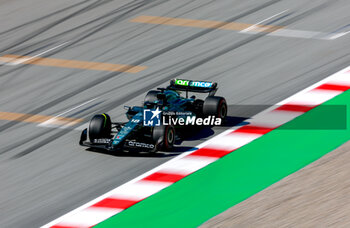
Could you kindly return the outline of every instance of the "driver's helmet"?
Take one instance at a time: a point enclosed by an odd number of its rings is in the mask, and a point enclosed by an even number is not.
[[[167,102],[173,102],[179,99],[180,98],[179,94],[175,91],[170,90],[165,90],[167,91],[164,91],[165,96],[166,94],[166,98]]]

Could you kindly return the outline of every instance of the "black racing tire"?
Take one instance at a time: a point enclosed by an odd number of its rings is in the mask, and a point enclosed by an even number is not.
[[[152,135],[153,140],[155,144],[158,144],[158,150],[166,151],[170,151],[173,147],[175,142],[175,129],[173,126],[169,125],[162,125],[160,126],[156,126],[153,128]]]
[[[89,138],[92,143],[95,139],[106,138],[110,138],[111,132],[111,120],[109,115],[104,113],[105,114],[98,114],[93,117],[90,122],[89,127]]]
[[[147,102],[154,103],[158,100],[157,96],[160,92],[156,90],[152,90],[148,92],[145,97],[144,102],[144,103]]]
[[[206,116],[214,116],[222,119],[223,120],[226,118],[227,114],[227,104],[225,98],[217,96],[210,96],[206,98],[203,105],[203,114]]]

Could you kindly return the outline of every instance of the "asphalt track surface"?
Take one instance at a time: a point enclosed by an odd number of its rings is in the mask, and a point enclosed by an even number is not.
[[[21,64],[1,64],[0,69],[0,111],[54,116],[94,99],[85,105],[66,113],[65,117],[89,119],[96,113],[108,112],[114,120],[125,120],[123,105],[140,105],[147,91],[167,84],[174,77],[218,81],[220,88],[217,94],[224,96],[230,105],[244,105],[230,111],[233,120],[240,119],[234,117],[248,117],[260,111],[252,105],[267,105],[276,103],[339,70],[350,64],[349,34],[333,40],[269,36],[265,33],[251,34],[223,30],[137,23],[130,22],[133,18],[144,15],[255,24],[281,12],[285,12],[265,22],[291,29],[317,31],[327,33],[348,31],[350,3],[346,0],[332,1],[319,0],[306,3],[300,0],[244,1],[221,0],[217,1],[118,1],[90,0],[84,1],[0,0],[0,55],[34,56],[45,52],[39,57],[146,66],[145,70],[136,73],[114,72]],[[56,218],[166,161],[220,132],[226,128],[218,128],[199,133],[178,146],[174,153],[127,155],[119,154],[115,155],[88,151],[78,145],[80,130],[42,127],[36,123],[0,120],[0,227],[37,227],[45,224]]]

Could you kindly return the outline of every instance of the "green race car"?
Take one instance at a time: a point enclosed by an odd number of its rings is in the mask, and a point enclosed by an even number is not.
[[[176,129],[190,129],[200,125],[219,125],[225,120],[227,113],[227,105],[224,97],[215,96],[217,89],[217,83],[202,81],[195,81],[179,79],[172,79],[168,87],[149,91],[145,97],[143,106],[126,107],[127,110],[126,115],[129,120],[128,122],[112,122],[109,116],[106,113],[95,115],[91,120],[88,128],[83,130],[80,141],[80,145],[95,148],[104,149],[110,151],[144,151],[155,152],[159,150],[168,151],[172,149],[176,140],[179,136]],[[209,93],[205,99],[196,99],[196,96],[189,97],[189,93]],[[181,92],[185,92],[185,96],[181,96]]]

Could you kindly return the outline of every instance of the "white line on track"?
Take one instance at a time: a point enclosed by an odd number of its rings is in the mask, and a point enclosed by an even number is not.
[[[254,24],[251,26],[245,29],[240,31],[240,33],[244,33],[256,28],[256,26],[257,26],[271,19],[284,13],[288,11],[290,9],[286,9],[288,10],[285,10],[274,15],[267,18],[263,20],[258,22],[259,23]],[[263,30],[261,31],[268,29],[266,28],[262,28]],[[260,28],[259,29],[260,31]]]
[[[280,28],[266,34],[268,36],[276,36],[280,37],[299,38],[309,39],[328,40],[334,40],[346,35],[350,33],[350,31],[346,32],[343,32],[331,33],[315,31],[301,30],[294,29]],[[288,11],[289,9],[283,11],[269,17],[252,25],[249,27],[240,31],[239,33],[252,34],[258,34],[265,31],[269,29],[270,28],[259,27],[259,25],[261,25],[265,22]]]
[[[73,130],[80,131],[85,130],[83,129],[88,128],[89,124],[90,123],[86,123],[81,125],[80,126],[73,129]]]
[[[350,33],[350,31],[346,32],[338,33],[336,33],[333,35],[327,38],[330,40],[333,40],[341,37]]]
[[[7,63],[5,64],[8,65],[14,66],[17,65],[22,64],[35,58],[45,54],[58,48],[65,45],[66,44],[70,42],[71,41],[66,41],[68,42],[65,42],[61,44],[49,49],[38,54],[31,57],[26,57],[20,58],[17,60],[13,62]]]
[[[100,97],[96,97],[81,104],[63,112],[44,122],[37,125],[37,126],[44,127],[53,127],[57,128],[59,127],[56,124],[55,126],[56,119],[66,114],[83,106],[94,101]],[[69,126],[67,126],[61,126],[60,128],[65,128]]]

